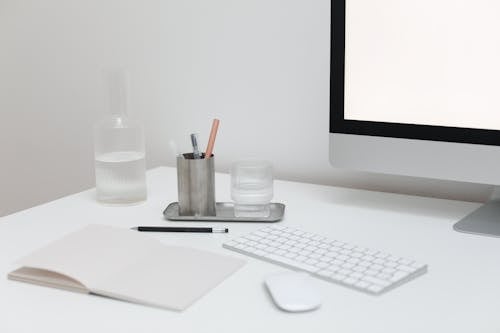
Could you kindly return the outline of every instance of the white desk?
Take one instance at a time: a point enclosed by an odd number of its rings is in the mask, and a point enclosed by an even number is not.
[[[320,280],[316,283],[325,296],[321,309],[310,313],[292,314],[281,312],[272,303],[262,285],[265,276],[286,269],[223,249],[221,242],[259,228],[265,224],[221,224],[229,226],[230,234],[150,234],[166,243],[187,245],[247,258],[247,265],[182,313],[172,312],[114,300],[31,285],[7,280],[5,275],[16,266],[11,265],[18,258],[41,246],[89,223],[100,223],[127,228],[138,225],[206,225],[202,223],[169,222],[163,219],[162,212],[166,205],[177,198],[175,168],[158,168],[148,172],[148,202],[139,205],[126,207],[109,207],[96,204],[93,189],[0,219],[0,332],[293,332],[500,332],[500,322],[497,315],[500,308],[500,239],[472,236],[452,231],[452,224],[478,206],[477,204],[279,181],[275,181],[275,200],[287,204],[283,225],[296,226],[334,238],[420,260],[430,265],[428,273],[381,296],[371,296]],[[216,174],[217,201],[229,200],[229,177],[224,174]]]

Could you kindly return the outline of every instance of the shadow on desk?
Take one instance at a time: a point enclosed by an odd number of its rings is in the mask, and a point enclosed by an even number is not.
[[[388,211],[416,215],[458,220],[478,207],[480,203],[451,200],[401,194],[346,188],[338,187],[318,186],[313,189],[308,191],[307,200],[312,201],[336,205],[348,206],[383,211]]]

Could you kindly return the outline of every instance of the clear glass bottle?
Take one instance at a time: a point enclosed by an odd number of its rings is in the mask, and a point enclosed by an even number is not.
[[[106,73],[109,85],[110,107],[110,114],[95,125],[94,135],[95,168],[97,201],[108,204],[131,204],[146,200],[147,196],[145,170],[145,143],[143,129],[140,124],[132,120],[127,116],[128,102],[128,72],[124,70],[117,70]]]

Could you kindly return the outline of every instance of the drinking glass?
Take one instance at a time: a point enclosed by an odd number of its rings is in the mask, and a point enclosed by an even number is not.
[[[270,214],[270,208],[269,204],[273,196],[273,171],[271,163],[266,161],[252,160],[244,160],[233,163],[231,170],[231,197],[235,204],[235,217],[268,217]]]

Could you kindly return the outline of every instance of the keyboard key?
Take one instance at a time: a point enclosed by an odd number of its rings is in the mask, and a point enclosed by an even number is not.
[[[316,267],[323,268],[329,267],[329,264],[325,262],[320,262],[322,261],[318,262],[319,263],[315,264]]]
[[[344,275],[348,276],[349,275],[353,272],[352,271],[348,269],[344,268],[343,268],[339,270],[338,273]]]
[[[368,290],[374,292],[374,293],[378,293],[383,290],[383,287],[379,285],[369,285],[371,286],[367,287]]]
[[[348,277],[342,281],[343,283],[352,285],[353,284],[359,280],[352,277]]]
[[[277,248],[283,244],[276,241],[273,241],[271,242],[267,245]]]
[[[343,269],[339,266],[335,265],[330,265],[329,268],[329,270],[331,270],[335,272],[340,271],[338,270]]]
[[[365,289],[369,286],[371,285],[367,282],[360,280],[358,280],[354,285],[359,288],[364,289]]]
[[[422,269],[426,267],[426,265],[419,263],[415,262],[414,261],[411,265],[412,268],[418,270],[418,269]]]
[[[332,258],[335,258],[338,254],[335,252],[327,252],[326,251],[325,256]]]
[[[392,275],[384,273],[379,273],[379,274],[375,276],[380,279],[386,280],[390,279],[390,278]]]
[[[367,267],[371,266],[371,262],[365,261],[360,261],[358,264],[358,266],[363,267]]]
[[[282,249],[280,249],[275,252],[276,254],[281,256],[287,253],[288,252]]]
[[[238,249],[242,249],[246,247],[249,247],[245,244],[241,243],[237,243],[237,244],[233,246]]]
[[[383,259],[388,257],[389,255],[389,254],[381,252],[378,253],[374,256],[377,258]]]
[[[365,261],[371,262],[376,259],[374,258],[376,257],[374,257],[370,255],[367,255],[361,258],[361,259]]]
[[[308,259],[308,257],[301,255],[297,255],[299,256],[295,257],[295,260],[302,262]]]
[[[313,259],[309,259],[304,262],[311,265],[317,264],[315,263],[318,263],[318,260]]]
[[[341,265],[345,262],[344,261],[336,259],[334,260],[332,260],[331,263],[335,265]]]
[[[384,263],[385,267],[393,268],[398,266],[399,265],[395,262],[393,261],[389,261]]]
[[[300,248],[298,249],[303,249],[308,245],[305,243],[300,242],[296,244],[295,247]]]
[[[343,268],[350,269],[354,267],[355,267],[355,265],[347,262],[341,265]]]
[[[298,263],[294,260],[286,258],[280,256],[276,256],[271,254],[272,255],[267,255],[266,258],[278,262],[280,262],[288,266],[294,267],[299,269],[313,273],[319,270],[319,268],[305,263]]]
[[[313,252],[308,250],[307,250],[303,249],[301,252],[302,255],[308,256]]]
[[[343,274],[337,273],[336,273],[330,277],[332,278],[332,279],[340,282],[341,281],[342,281],[347,278],[347,276]]]
[[[392,256],[387,257],[387,260],[395,262],[397,262],[402,258],[397,257],[390,255]]]
[[[308,256],[311,258],[316,259],[318,259],[323,256],[319,255],[321,254],[316,253],[312,253]]]
[[[365,276],[360,280],[374,284],[381,285],[379,286],[384,286],[388,284],[389,282],[385,280],[377,278],[378,277],[370,276]]]
[[[261,250],[255,250],[253,253],[258,256],[262,256],[266,255],[266,252],[265,252]]]
[[[393,274],[396,272],[396,269],[392,268],[385,268],[381,271],[384,273],[392,275]]]
[[[248,235],[245,238],[249,239],[247,240],[259,241],[262,239],[259,236],[252,234]]]
[[[353,257],[349,258],[350,259],[346,260],[347,263],[356,264],[359,262],[360,262],[360,260],[356,258],[351,258]]]
[[[330,277],[333,273],[334,275],[334,272],[330,270],[322,270],[316,273],[316,274],[323,277]]]
[[[352,270],[356,272],[362,272],[366,271],[367,268],[366,267],[360,266],[359,265],[352,268]]]
[[[276,249],[278,248],[271,246],[269,246],[264,249],[265,251],[265,252],[269,253],[274,252],[279,249]]]
[[[404,265],[400,265],[396,267],[397,270],[406,272],[410,273],[415,270],[412,267]]]
[[[316,253],[320,254],[324,254],[328,252],[324,249],[318,248],[320,249],[316,249],[315,252]]]
[[[410,274],[406,272],[399,271],[399,272],[394,273],[390,279],[390,281],[395,282],[407,277]]]
[[[353,252],[355,253],[351,253],[351,257],[355,258],[359,258],[363,257],[363,254],[360,252]]]

